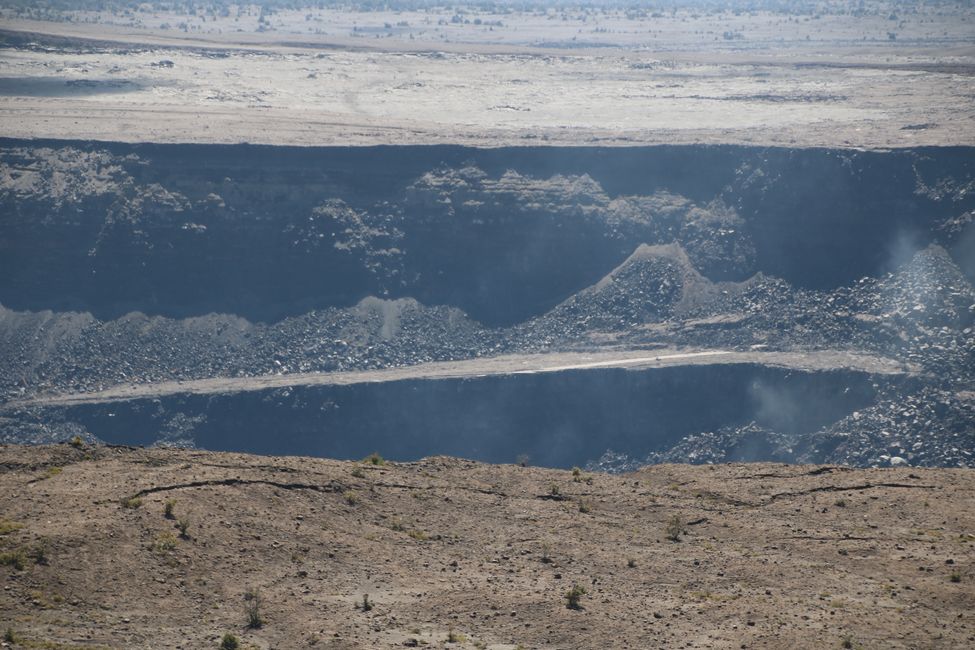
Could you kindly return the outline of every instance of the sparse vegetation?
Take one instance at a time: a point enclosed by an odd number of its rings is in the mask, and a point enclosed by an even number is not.
[[[585,498],[581,498],[578,503],[578,508],[579,512],[583,513],[587,513],[591,512],[592,508],[592,503],[591,499]]]
[[[220,650],[237,650],[240,646],[239,640],[232,634],[227,633],[223,637],[220,646]]]
[[[457,643],[465,643],[467,639],[466,635],[462,634],[451,629],[448,631],[447,642],[452,644]]]
[[[5,535],[15,531],[23,528],[23,524],[5,519],[0,519],[0,535]]]
[[[185,539],[189,539],[188,529],[191,523],[189,517],[182,517],[178,519],[176,526],[179,531],[181,538]]]
[[[374,452],[362,460],[364,463],[376,466],[381,466],[385,464],[385,460],[379,453]]]
[[[261,610],[263,603],[263,598],[258,589],[252,587],[245,592],[244,596],[247,627],[251,629],[257,629],[262,627],[265,622]]]
[[[359,501],[357,493],[351,490],[346,490],[342,495],[344,500],[348,505],[352,506],[356,505]]]
[[[47,469],[43,475],[42,474],[41,480],[49,479],[59,475],[63,472],[63,468],[59,466],[55,466]]]
[[[540,561],[545,564],[549,564],[553,562],[550,553],[550,546],[546,543],[542,543],[542,552],[541,556]]]
[[[170,499],[165,502],[164,507],[164,514],[165,518],[170,519],[174,519],[174,509],[176,504],[175,500]]]
[[[84,445],[84,439],[79,435],[75,435],[70,438],[69,443],[72,447],[78,448],[82,448]]]
[[[549,492],[550,496],[556,497],[560,497],[560,489],[558,485],[554,483],[552,483],[549,488]]]
[[[26,553],[23,549],[16,549],[16,550],[0,553],[0,566],[11,566],[19,571],[23,571],[26,567],[28,563],[28,557]]]
[[[157,553],[166,553],[176,549],[178,542],[176,536],[171,533],[167,532],[158,535],[155,539],[152,545],[152,550]]]
[[[130,509],[136,509],[142,506],[142,499],[136,496],[132,496],[121,499],[120,503],[123,508]]]
[[[47,540],[42,539],[33,547],[29,553],[29,557],[33,560],[35,564],[42,565],[48,564],[49,558],[47,548]]]
[[[581,609],[581,598],[587,593],[585,588],[579,585],[575,584],[565,593],[566,606],[570,609]]]
[[[17,643],[18,639],[11,627],[7,627],[4,634],[3,639],[4,642],[14,644],[12,643]]]
[[[360,605],[359,606],[362,611],[365,612],[371,611],[373,609],[373,605],[369,598],[368,594],[364,594]]]
[[[835,500],[834,505],[837,507],[843,508],[847,506],[847,502],[843,499],[840,499],[836,501]]]
[[[952,572],[954,573],[951,573],[949,578],[952,583],[960,583],[961,581],[961,577],[960,573],[956,572]]]
[[[356,478],[365,478],[365,473],[361,466],[356,466],[351,470],[351,475]]]
[[[680,542],[682,535],[686,534],[685,525],[680,515],[675,514],[669,520],[665,531],[667,539],[673,542]]]

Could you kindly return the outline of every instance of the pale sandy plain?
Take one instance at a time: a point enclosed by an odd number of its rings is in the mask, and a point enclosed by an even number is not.
[[[132,142],[256,143],[302,145],[455,144],[482,146],[555,144],[618,145],[707,143],[874,148],[975,144],[975,9],[920,8],[913,14],[856,16],[670,12],[656,16],[622,11],[494,13],[450,10],[353,12],[314,9],[275,13],[260,23],[256,8],[221,16],[201,12],[188,16],[144,10],[119,15],[74,13],[70,23],[27,19],[4,9],[0,21],[0,137],[87,139]]]

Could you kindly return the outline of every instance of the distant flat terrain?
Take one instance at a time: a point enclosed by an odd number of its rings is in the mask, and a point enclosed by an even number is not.
[[[442,456],[408,464],[379,464],[189,451],[59,445],[50,447],[0,446],[0,609],[0,625],[15,639],[12,648],[217,648],[224,634],[234,634],[245,648],[578,648],[612,647],[651,648],[963,648],[975,643],[975,495],[972,470],[913,468],[854,470],[839,467],[733,464],[704,467],[662,465],[619,476],[476,463]],[[257,592],[260,627],[248,627],[247,594]],[[576,610],[568,607],[565,596],[574,585],[584,589]],[[367,594],[372,609],[360,607]]]
[[[756,12],[636,14],[613,10],[595,15],[518,13],[454,15],[446,11],[397,12],[283,11],[260,23],[256,14],[187,18],[138,10],[130,17],[78,14],[69,23],[31,20],[5,12],[0,26],[0,136],[161,143],[250,143],[302,145],[454,144],[484,147],[545,144],[632,145],[665,144],[734,144],[875,149],[975,144],[975,25],[970,8],[942,8],[900,16],[809,16]]]

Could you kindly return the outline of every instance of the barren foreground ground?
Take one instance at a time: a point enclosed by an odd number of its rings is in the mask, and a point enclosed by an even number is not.
[[[438,457],[411,464],[378,464],[181,451],[65,446],[0,448],[0,580],[0,622],[17,648],[216,648],[227,632],[254,648],[456,647],[535,648],[657,647],[960,648],[975,642],[975,492],[971,471],[915,468],[872,470],[780,465],[658,466],[621,477],[478,463]],[[247,628],[245,593],[259,590],[261,628]],[[564,595],[574,584],[586,589],[578,609],[567,608]],[[675,519],[676,542],[668,539],[668,523]],[[165,502],[172,501],[173,519],[164,516]],[[366,593],[373,608],[360,607]]]

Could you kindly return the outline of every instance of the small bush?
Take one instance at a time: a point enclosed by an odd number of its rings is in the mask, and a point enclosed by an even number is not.
[[[264,624],[264,620],[261,612],[261,608],[263,604],[263,598],[258,589],[254,588],[249,588],[244,596],[245,604],[245,612],[247,623],[247,627],[253,629],[261,628]]]
[[[3,641],[7,643],[17,643],[18,640],[12,628],[8,627],[5,632],[3,637]]]
[[[223,636],[220,646],[220,650],[237,650],[240,646],[239,640],[233,635],[228,633]]]
[[[70,438],[69,443],[72,447],[78,448],[82,448],[84,445],[84,439],[79,435],[75,435]]]
[[[837,507],[844,508],[847,506],[847,502],[843,499],[840,499],[836,501],[835,500],[834,505]]]
[[[552,485],[551,483],[549,490],[549,494],[554,497],[556,497],[560,496],[560,489],[558,485],[553,483]]]
[[[686,533],[684,522],[680,516],[675,514],[671,518],[668,523],[666,529],[666,538],[671,541],[677,542],[681,541],[681,536]]]
[[[189,539],[188,529],[191,523],[189,517],[181,517],[177,522],[176,526],[180,533],[180,537],[184,539]]]
[[[50,467],[44,474],[41,478],[43,480],[52,478],[59,475],[63,472],[63,468],[58,466]]]
[[[950,575],[950,581],[953,583],[960,583],[961,581],[961,577],[960,573],[956,572],[955,572]]]
[[[369,464],[376,466],[381,466],[385,464],[385,461],[381,455],[375,452],[374,452],[363,460],[364,463]]]
[[[369,598],[368,594],[364,594],[361,603],[360,608],[363,612],[367,612],[373,610],[373,605]]]
[[[0,519],[0,535],[5,535],[9,533],[20,529],[24,527],[23,524],[16,522],[4,519]]]
[[[357,466],[352,469],[351,475],[356,478],[364,478],[365,474],[364,470],[359,466]]]
[[[32,549],[29,553],[29,557],[33,560],[35,564],[42,565],[48,565],[49,559],[47,548],[47,540],[40,540]]]
[[[343,497],[346,503],[351,506],[358,504],[359,499],[358,495],[353,491],[349,490],[344,492],[343,493]]]
[[[120,503],[123,508],[132,509],[136,509],[142,506],[142,499],[136,496],[132,496],[121,499]]]
[[[166,532],[157,536],[152,545],[152,550],[158,553],[166,553],[175,550],[178,544],[177,538],[171,533]]]
[[[589,499],[580,499],[578,505],[579,512],[583,513],[587,513],[591,512],[592,508],[592,501]]]
[[[176,504],[175,500],[169,499],[164,504],[164,514],[165,518],[169,519],[173,519],[175,517],[174,513],[174,509]]]
[[[28,559],[26,552],[22,549],[17,549],[17,550],[0,553],[0,566],[13,566],[17,571],[22,571],[27,567]]]
[[[456,632],[452,629],[448,631],[447,642],[452,644],[457,643],[466,643],[467,639],[466,635]]]
[[[587,593],[585,588],[575,584],[564,595],[568,608],[573,609],[581,609],[580,603],[582,596]]]

